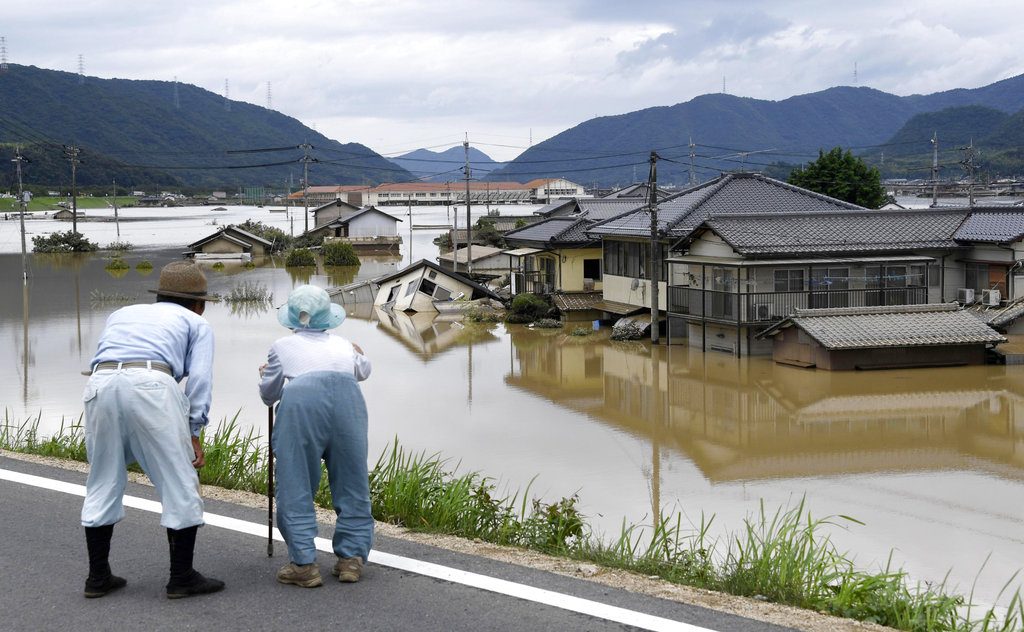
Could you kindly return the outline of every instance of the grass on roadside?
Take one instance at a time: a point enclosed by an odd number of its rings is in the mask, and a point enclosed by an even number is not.
[[[1009,598],[1000,610],[989,606],[976,617],[973,597],[947,592],[945,583],[912,585],[905,571],[890,566],[873,573],[855,568],[851,556],[837,549],[829,535],[830,530],[862,524],[848,516],[813,517],[804,502],[770,511],[763,505],[734,532],[713,540],[709,535],[714,518],[702,516],[698,524],[687,524],[681,512],[657,517],[649,526],[623,523],[618,536],[608,540],[595,536],[578,510],[576,495],[549,503],[530,497],[529,490],[502,495],[494,480],[474,472],[460,474],[438,455],[410,454],[395,440],[381,455],[369,474],[373,517],[414,530],[475,538],[496,544],[521,547],[662,578],[668,581],[776,602],[911,631],[1004,632],[1024,629],[1024,602],[1014,574],[1006,584],[997,601]],[[207,465],[199,471],[201,483],[265,494],[267,477],[266,447],[260,435],[239,430],[239,412],[203,438]],[[41,415],[13,424],[6,410],[0,432],[1,449],[84,461],[86,457],[82,419],[61,425],[58,431],[45,439],[38,432]],[[322,507],[332,507],[325,474],[314,500]]]

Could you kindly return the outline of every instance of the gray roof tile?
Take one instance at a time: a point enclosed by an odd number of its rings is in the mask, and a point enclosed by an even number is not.
[[[731,216],[719,215],[707,220],[706,225],[743,256],[768,255],[788,255],[821,253],[844,254],[938,248],[956,248],[960,246],[952,237],[966,214],[961,211],[914,211],[892,210],[788,215]]]
[[[868,209],[803,189],[759,174],[742,173],[726,175],[682,192],[659,204],[658,228],[674,239],[685,237],[710,217],[726,215],[828,213],[853,210],[864,211]],[[601,223],[590,230],[591,234],[605,236],[647,235],[650,231],[650,216],[646,210],[642,209]]]
[[[1024,208],[1020,209],[992,211],[981,211],[975,210],[971,212],[955,235],[956,239],[964,241],[979,241],[1001,243],[1007,243],[1015,241],[1024,236]]]
[[[995,343],[1005,342],[1006,338],[955,304],[956,303],[862,308],[798,309],[794,315],[764,333],[769,334],[791,324],[799,327],[827,349],[850,349]]]

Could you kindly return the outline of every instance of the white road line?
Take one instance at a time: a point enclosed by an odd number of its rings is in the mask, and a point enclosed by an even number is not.
[[[648,630],[660,632],[714,632],[713,630],[569,595],[522,584],[378,551],[371,551],[369,561],[381,565],[546,605]],[[85,486],[53,479],[25,474],[0,468],[0,479],[83,497],[85,493]],[[208,525],[259,537],[266,537],[267,525],[250,522],[207,512],[203,516]],[[160,514],[161,503],[125,494],[124,506]],[[333,554],[331,540],[319,537],[314,540],[318,550]],[[274,529],[274,540],[283,541],[279,531]]]

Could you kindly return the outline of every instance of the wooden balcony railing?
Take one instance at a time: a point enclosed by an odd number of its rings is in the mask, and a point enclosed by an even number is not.
[[[852,307],[922,304],[928,301],[928,287],[877,288],[871,289],[742,293],[696,289],[688,287],[668,286],[668,309],[669,313],[699,317],[708,320],[747,324],[767,324],[778,321],[792,314],[799,308]]]

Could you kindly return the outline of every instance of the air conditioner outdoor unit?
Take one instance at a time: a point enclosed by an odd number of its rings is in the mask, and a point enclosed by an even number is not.
[[[974,289],[970,288],[959,288],[957,292],[957,302],[963,304],[970,304],[974,303],[975,297],[974,299],[975,293]]]
[[[752,312],[753,320],[759,321],[764,320],[769,320],[771,317],[771,304],[754,304],[752,307]]]
[[[1001,299],[1000,291],[996,289],[982,291],[981,301],[983,305],[990,306],[999,306]]]

